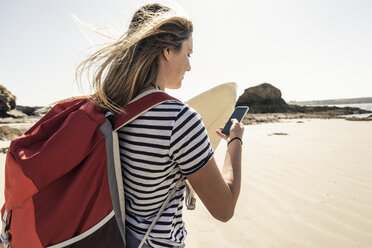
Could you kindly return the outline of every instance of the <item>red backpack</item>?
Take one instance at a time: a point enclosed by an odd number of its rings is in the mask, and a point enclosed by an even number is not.
[[[153,107],[163,102],[175,99],[163,92],[152,92],[127,105],[124,109],[124,113],[117,115],[110,121],[106,118],[101,109],[88,99],[80,99],[57,104],[41,119],[23,135],[12,141],[7,153],[5,169],[5,203],[1,211],[3,226],[1,234],[5,247],[19,248],[30,247],[125,247],[125,217],[124,192],[121,174],[120,159],[117,134],[116,130]]]

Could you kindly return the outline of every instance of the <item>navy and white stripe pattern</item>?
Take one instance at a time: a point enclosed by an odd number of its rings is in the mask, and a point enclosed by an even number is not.
[[[137,239],[141,240],[146,232],[170,191],[181,177],[193,173],[205,165],[214,154],[200,116],[193,109],[182,103],[174,101],[168,101],[155,107],[125,126],[118,130],[126,206],[126,227]],[[146,242],[152,247],[171,247],[180,245],[185,241],[186,233],[182,216],[184,185],[175,194],[165,209]]]

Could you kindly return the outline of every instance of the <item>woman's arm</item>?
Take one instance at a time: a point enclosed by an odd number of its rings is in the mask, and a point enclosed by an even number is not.
[[[213,217],[223,222],[226,222],[232,218],[238,197],[240,192],[241,180],[241,155],[242,147],[239,140],[233,140],[228,146],[228,148],[226,152],[224,164],[221,173],[214,158],[210,159],[208,163],[205,166],[194,173],[187,176],[187,178],[198,195]],[[231,138],[237,137],[241,138],[243,136],[244,126],[236,120],[234,119],[230,132]],[[219,133],[220,136],[228,140],[231,140],[229,138]]]

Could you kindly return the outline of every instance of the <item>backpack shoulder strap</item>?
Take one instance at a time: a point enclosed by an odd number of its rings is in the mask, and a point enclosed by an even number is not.
[[[155,106],[167,101],[180,101],[163,92],[151,92],[131,102],[123,108],[123,113],[115,115],[111,120],[111,125],[109,120],[105,122],[108,129],[106,128],[109,133],[105,134],[107,156],[108,161],[107,163],[108,177],[111,198],[116,220],[124,242],[125,242],[125,236],[126,232],[125,227],[125,209],[124,188],[121,167],[118,133],[117,131],[122,127]],[[109,128],[112,124],[112,129]]]
[[[171,100],[181,102],[181,101],[171,96],[164,92],[160,92],[156,91],[148,94],[132,102],[125,106],[122,113],[115,116],[112,123],[113,125],[113,130],[117,130],[123,126],[127,123],[133,120],[147,111],[152,108],[164,102]]]
[[[181,177],[177,182],[175,186],[174,186],[164,202],[161,207],[153,221],[148,229],[139,246],[138,247],[138,248],[142,248],[147,239],[151,232],[153,228],[159,219],[161,215],[164,211],[166,206],[169,202],[178,189],[183,185],[184,181],[185,180]]]

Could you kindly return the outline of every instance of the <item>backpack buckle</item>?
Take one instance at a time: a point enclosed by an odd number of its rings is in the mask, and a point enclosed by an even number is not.
[[[9,213],[5,210],[2,220],[2,227],[0,235],[1,235],[1,241],[3,242],[4,248],[10,248],[10,236],[8,232],[9,228],[10,228],[10,224],[12,215],[12,212]],[[9,219],[8,217],[9,215]]]
[[[186,203],[187,210],[194,210],[196,207],[196,200],[195,193],[191,185],[188,181],[189,180],[185,180],[186,192],[185,205]]]

